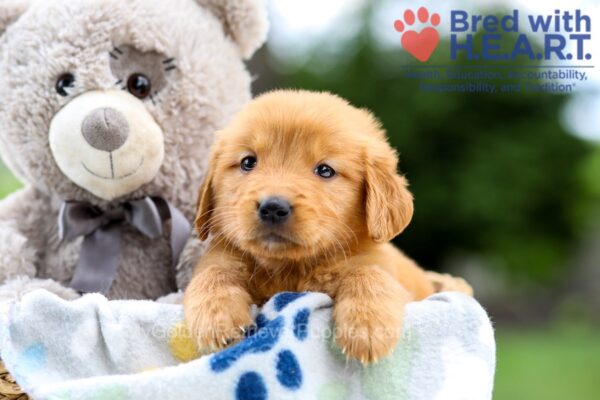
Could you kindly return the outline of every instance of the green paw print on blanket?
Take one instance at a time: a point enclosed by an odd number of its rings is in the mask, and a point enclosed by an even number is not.
[[[403,394],[402,398],[408,398],[409,389],[407,385],[410,380],[405,378],[410,375],[413,368],[414,354],[418,353],[420,342],[416,333],[403,337],[403,343],[388,357],[381,360],[376,364],[363,367],[361,373],[362,385],[366,398],[381,400],[398,400],[398,394]],[[352,383],[340,380],[336,380],[323,384],[319,392],[318,400],[344,400],[350,397]],[[336,344],[333,335],[329,335],[329,351],[340,364],[346,365],[347,359]]]
[[[350,390],[347,383],[342,381],[333,381],[323,384],[319,391],[318,396],[318,400],[346,400],[350,394]]]

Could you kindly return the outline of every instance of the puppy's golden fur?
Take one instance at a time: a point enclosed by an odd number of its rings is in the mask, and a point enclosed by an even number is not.
[[[390,353],[399,339],[404,308],[407,301],[424,299],[438,288],[450,287],[470,292],[468,284],[451,277],[428,275],[411,260],[388,242],[408,225],[413,213],[413,200],[405,179],[396,173],[397,155],[388,144],[380,124],[369,112],[355,108],[340,98],[330,94],[299,91],[276,91],[262,96],[251,102],[217,138],[206,179],[201,189],[196,227],[202,239],[213,236],[208,250],[199,263],[184,298],[185,315],[190,331],[200,346],[218,349],[241,337],[244,329],[251,324],[250,305],[261,304],[280,291],[316,291],[328,293],[335,301],[333,313],[337,342],[346,355],[370,363]],[[292,207],[288,220],[283,225],[271,226],[261,222],[256,210],[262,200],[274,196],[286,199]],[[315,168],[325,163],[337,172],[329,179],[315,174]],[[256,158],[256,164],[250,172],[240,169],[240,163],[248,156]]]

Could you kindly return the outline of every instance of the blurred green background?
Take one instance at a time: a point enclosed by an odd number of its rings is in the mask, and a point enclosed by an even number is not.
[[[600,396],[600,148],[597,141],[581,138],[570,126],[568,112],[579,96],[600,96],[597,85],[573,95],[511,93],[503,94],[457,93],[427,93],[419,90],[418,81],[406,77],[406,71],[419,63],[402,51],[393,23],[405,9],[426,5],[439,9],[439,2],[362,1],[358,0],[325,2],[276,0],[272,1],[273,29],[268,43],[248,65],[255,77],[254,94],[275,88],[288,87],[331,91],[349,99],[353,104],[371,109],[382,121],[401,156],[400,170],[408,176],[415,198],[416,212],[412,224],[397,240],[397,244],[426,268],[463,275],[474,285],[477,298],[491,314],[497,331],[498,357],[495,400],[541,399],[548,400],[588,400]],[[0,197],[16,189],[19,185],[4,166],[0,170]],[[442,43],[427,64],[448,65],[447,37],[442,34]],[[493,14],[520,1],[484,1]],[[473,12],[482,6],[477,2],[451,2],[443,6],[447,8],[460,6]],[[461,59],[455,65],[473,65],[472,61]],[[583,10],[592,2],[577,2]],[[594,124],[584,119],[575,125]],[[507,45],[515,38],[504,36]],[[553,5],[546,5],[551,14]]]

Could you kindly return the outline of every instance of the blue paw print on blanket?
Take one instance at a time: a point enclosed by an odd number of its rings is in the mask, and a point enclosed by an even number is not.
[[[299,298],[303,297],[308,293],[304,292],[283,292],[274,297],[273,302],[275,306],[275,311],[281,311],[288,305]]]
[[[246,354],[251,353],[259,353],[266,352],[272,349],[280,337],[284,321],[282,316],[280,316],[268,323],[254,334],[238,344],[232,347],[214,355],[211,359],[210,364],[213,371],[218,372],[226,370],[236,361]]]
[[[30,346],[24,350],[18,359],[17,364],[17,368],[22,372],[29,373],[33,373],[41,370],[46,362],[46,349],[42,343],[37,343]]]
[[[254,328],[249,331],[245,340],[230,348],[213,355],[210,361],[211,369],[216,373],[224,371],[228,369],[247,354],[266,353],[273,349],[280,339],[284,331],[285,319],[283,315],[278,315],[271,320],[262,312],[257,316]],[[300,364],[295,354],[290,349],[282,349],[277,352],[274,363],[278,382],[284,387],[290,390],[298,390],[302,385],[303,374]],[[243,372],[239,379],[235,390],[236,400],[263,400],[268,398],[267,386],[262,376],[254,371]],[[292,332],[298,341],[304,341],[308,335],[308,323],[311,311],[307,308],[303,308],[296,312],[292,320]],[[306,293],[299,293],[285,292],[278,295],[271,300],[274,311],[280,312],[289,304],[306,295]]]

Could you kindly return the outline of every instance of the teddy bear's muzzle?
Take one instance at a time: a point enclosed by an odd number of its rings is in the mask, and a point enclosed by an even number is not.
[[[55,115],[50,125],[49,140],[52,153],[57,165],[63,174],[79,186],[103,200],[111,200],[125,196],[153,180],[162,165],[164,154],[164,143],[163,132],[141,100],[126,92],[118,90],[98,91],[85,92],[74,98]]]

